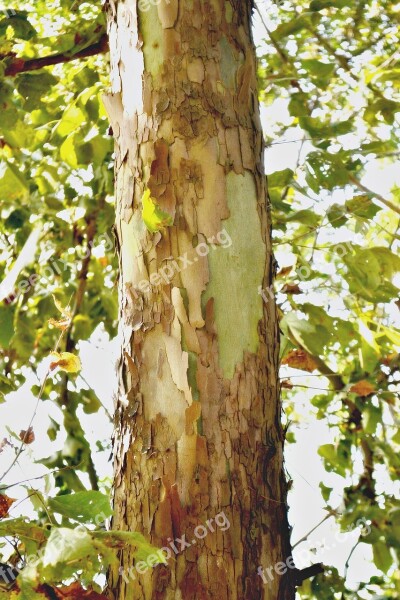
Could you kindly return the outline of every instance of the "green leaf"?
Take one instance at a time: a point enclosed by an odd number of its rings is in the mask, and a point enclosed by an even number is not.
[[[31,148],[34,142],[35,138],[35,134],[34,130],[21,120],[17,118],[11,125],[2,124],[3,133],[4,139],[11,147],[24,148]]]
[[[346,470],[350,468],[351,464],[349,448],[349,443],[345,440],[341,440],[338,445],[328,444],[322,445],[318,450],[319,455],[324,458],[326,467],[328,471],[333,471],[345,478],[346,474]]]
[[[378,569],[379,569],[385,573],[387,573],[393,562],[393,559],[391,554],[390,549],[386,543],[382,541],[378,541],[373,544],[373,556],[374,562]]]
[[[321,219],[321,216],[313,211],[308,209],[303,209],[295,212],[285,219],[288,222],[299,222],[310,227],[315,228],[319,223]]]
[[[97,396],[92,389],[88,391],[82,391],[80,395],[80,400],[83,406],[83,410],[85,414],[93,414],[98,412],[102,405]]]
[[[1,37],[5,36],[8,28],[11,27],[15,38],[22,40],[28,40],[33,39],[36,35],[36,30],[28,20],[26,11],[15,11],[15,14],[11,14],[7,16],[7,17],[0,21],[0,35]]]
[[[319,409],[317,417],[319,418],[326,415],[326,411],[329,405],[333,400],[333,395],[327,391],[326,393],[319,395],[314,396],[311,400],[312,405]]]
[[[395,509],[395,510],[391,512],[389,516],[390,518],[391,527],[392,533],[395,538],[395,539],[400,540],[400,509]]]
[[[356,249],[354,254],[349,253],[343,256],[343,260],[348,268],[348,272],[344,275],[349,284],[350,291],[359,295],[372,302],[388,302],[398,296],[398,289],[391,284],[391,279],[395,273],[400,271],[400,258],[385,247],[377,247],[373,248]]]
[[[301,61],[302,67],[308,71],[312,76],[325,78],[330,77],[333,73],[335,69],[335,63],[327,63],[314,59],[306,59]]]
[[[347,223],[346,211],[344,207],[338,204],[334,204],[329,207],[326,214],[329,222],[335,228],[341,227]]]
[[[293,340],[295,344],[299,345],[312,355],[319,355],[323,353],[324,347],[330,338],[330,334],[325,327],[319,325],[315,325],[307,321],[296,316],[295,313],[292,312],[285,315],[280,323],[282,330],[289,338]]]
[[[93,332],[94,325],[91,319],[86,315],[76,315],[73,320],[72,329],[72,333],[74,340],[87,340]]]
[[[312,11],[320,11],[329,8],[342,8],[348,6],[352,6],[352,0],[311,0],[309,8]]]
[[[321,494],[326,503],[327,502],[328,502],[330,497],[331,491],[332,493],[333,488],[325,486],[323,483],[324,482],[320,482],[319,486],[321,490]]]
[[[346,184],[350,181],[349,174],[345,166],[339,156],[323,152],[311,152],[307,157],[306,181],[316,193],[322,189],[332,190]],[[315,129],[313,134],[317,137],[325,136],[327,131]]]
[[[112,516],[112,511],[109,498],[103,494],[97,491],[83,491],[73,494],[63,495],[50,499],[48,503],[51,510],[67,517],[83,523],[99,523]]]
[[[92,536],[80,526],[80,528],[73,529],[63,528],[53,528],[45,547],[41,561],[43,576],[52,582],[72,576],[80,570],[85,568],[89,570],[89,563],[94,571],[100,568],[100,561],[98,555],[98,550],[93,542]]]
[[[267,176],[268,184],[268,188],[281,188],[285,187],[291,183],[294,174],[293,170],[288,168],[283,170],[275,172]]]
[[[303,29],[309,24],[309,20],[307,17],[307,13],[303,13],[303,14],[289,21],[278,26],[272,33],[273,38],[278,42],[289,35],[297,33]]]
[[[86,119],[84,112],[74,103],[67,108],[58,124],[55,128],[53,133],[58,135],[62,137],[65,137],[80,127],[80,126]]]
[[[369,404],[364,408],[363,413],[363,425],[365,433],[373,435],[375,434],[378,423],[382,420],[382,411],[380,407],[377,407],[371,404]]]
[[[162,557],[162,553],[158,553],[158,549],[152,545],[145,539],[143,535],[137,532],[115,531],[112,530],[107,532],[94,532],[93,534],[94,538],[101,540],[105,544],[111,547],[120,547],[121,545],[129,545],[135,548],[135,556],[138,560],[142,560],[146,561],[150,555],[156,555],[159,559],[153,564],[161,564],[165,562]]]
[[[50,424],[47,430],[47,434],[50,440],[53,441],[57,438],[57,434],[60,430],[60,426],[51,416],[50,418]]]
[[[310,112],[309,105],[308,107],[309,98],[306,93],[301,92],[297,92],[291,96],[289,103],[288,108],[290,115],[297,117],[304,117],[309,116]]]
[[[346,201],[345,205],[347,212],[369,219],[373,218],[378,212],[382,209],[374,203],[368,195],[359,195],[354,197],[350,200]]]
[[[35,340],[35,332],[31,317],[26,311],[19,311],[14,325],[15,331],[10,343],[12,348],[15,349],[21,359],[29,359],[33,352],[33,348]]]
[[[0,520],[0,535],[4,536],[11,535],[20,537],[26,543],[30,540],[39,545],[43,543],[48,538],[49,532],[47,528],[38,526],[35,522],[27,520],[22,517],[14,519],[4,519]]]
[[[400,331],[396,329],[393,327],[387,327],[381,326],[381,330],[384,334],[389,340],[391,342],[395,345],[400,347]]]
[[[29,219],[29,214],[27,210],[18,208],[12,211],[3,224],[8,228],[13,229],[20,229]]]
[[[375,82],[379,81],[382,82],[390,81],[395,82],[399,82],[400,80],[400,69],[398,68],[396,69],[388,69],[378,70],[374,75],[372,80]]]
[[[312,11],[320,11],[325,9],[331,7],[335,6],[335,2],[332,0],[312,0],[310,3],[309,9]]]
[[[5,202],[9,203],[15,200],[26,200],[29,191],[29,187],[24,177],[14,164],[4,161],[0,161],[0,199]]]
[[[76,143],[77,141],[75,135],[72,133],[67,137],[63,143],[60,148],[60,155],[61,159],[67,163],[67,164],[73,168],[78,168],[78,160],[76,150]]]
[[[387,123],[391,125],[393,124],[396,113],[400,111],[400,103],[395,102],[391,100],[384,98],[379,98],[378,100],[374,101],[365,109],[364,116],[365,121],[370,124],[373,125],[380,123],[382,121],[377,117],[381,116],[383,120]]]
[[[106,156],[112,152],[112,144],[111,139],[108,139],[101,135],[99,135],[89,140],[91,141],[75,146],[76,154],[79,164],[85,164],[102,165],[105,160]]]
[[[352,131],[354,126],[352,119],[344,120],[346,121],[333,122],[330,120],[326,122],[314,117],[304,116],[306,117],[299,117],[299,124],[304,129],[314,138],[318,138],[317,141],[321,138],[331,138],[346,134]],[[308,156],[308,160],[316,163],[316,160],[324,159],[326,163],[330,163],[337,168],[340,166],[340,158],[337,154],[321,153],[312,153]]]
[[[56,77],[46,71],[43,71],[38,73],[24,73],[18,76],[16,82],[16,86],[21,96],[27,100],[33,103],[38,103],[43,96],[48,94],[52,87],[57,81]],[[32,109],[32,104],[30,106]]]
[[[325,460],[331,467],[335,467],[337,463],[337,455],[335,446],[332,444],[325,444],[321,446],[320,446],[318,450],[318,454],[325,459]]]
[[[14,333],[14,326],[13,322],[15,310],[15,307],[8,305],[0,305],[0,344],[2,348],[7,349]]]
[[[335,329],[335,319],[328,314],[324,308],[310,303],[305,303],[301,305],[301,311],[309,316],[309,321],[314,325],[320,325],[324,327],[330,334],[333,334]]]
[[[361,367],[365,373],[372,373],[375,369],[379,361],[380,357],[380,352],[373,346],[363,337],[361,335],[360,348],[360,361]]]

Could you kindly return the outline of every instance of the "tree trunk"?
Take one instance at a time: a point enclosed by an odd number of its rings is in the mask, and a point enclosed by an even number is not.
[[[109,575],[110,596],[120,600],[224,600],[293,599],[294,593],[290,575],[261,577],[256,569],[274,565],[290,556],[282,451],[283,437],[280,421],[277,314],[273,299],[260,292],[272,285],[273,263],[263,167],[263,141],[258,108],[255,53],[250,30],[251,5],[244,0],[106,0],[111,59],[112,92],[104,98],[116,143],[116,230],[120,260],[120,327],[121,355],[115,423],[115,528],[140,532],[156,546],[170,548],[168,564],[144,569],[143,564],[135,565],[129,550],[121,552],[121,567]],[[142,217],[142,197],[147,189],[162,212],[160,226],[147,230]]]

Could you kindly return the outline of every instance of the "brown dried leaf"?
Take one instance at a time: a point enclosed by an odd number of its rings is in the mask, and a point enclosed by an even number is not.
[[[286,379],[281,381],[281,387],[287,389],[292,389],[293,387],[293,383],[289,380],[291,379]]]
[[[65,317],[65,318],[58,320],[52,318],[48,320],[48,323],[54,327],[63,331],[65,331],[69,326],[71,322],[70,318]]]
[[[296,284],[288,283],[284,285],[280,291],[283,293],[295,295],[293,294],[299,294],[303,293],[298,284]]]
[[[285,277],[287,275],[292,271],[293,267],[294,266],[286,266],[288,267],[284,267],[277,273],[276,278],[277,279]]]
[[[16,499],[11,498],[6,495],[0,494],[0,518],[3,518],[8,516],[9,509],[11,506],[16,500]]]
[[[400,356],[397,352],[390,354],[385,357],[381,360],[381,363],[387,366],[393,365],[399,358]]]
[[[106,257],[101,257],[97,260],[99,260],[100,265],[104,268],[108,266],[108,258]]]
[[[364,397],[366,397],[374,393],[376,390],[375,386],[366,380],[361,380],[351,386],[349,391],[355,393],[359,396]]]
[[[301,349],[294,349],[287,354],[282,361],[282,364],[285,364],[291,367],[309,372],[312,372],[317,369],[317,364],[312,357],[308,353]]]
[[[11,446],[10,442],[5,438],[3,438],[3,439],[0,443],[0,453],[4,450],[5,446],[9,445]]]
[[[35,434],[32,427],[29,427],[28,430],[21,430],[19,437],[21,441],[28,445],[34,442],[35,440]]]

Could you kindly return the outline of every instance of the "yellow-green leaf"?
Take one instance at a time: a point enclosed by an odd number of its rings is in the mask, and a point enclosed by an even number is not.
[[[61,352],[63,353],[54,352],[51,356],[55,358],[50,365],[50,369],[53,370],[56,368],[69,373],[78,373],[81,369],[81,362],[78,356],[68,352]]]
[[[166,212],[162,211],[151,196],[150,190],[146,189],[142,197],[142,218],[148,230],[152,233],[159,231],[167,226],[171,226],[173,222],[172,216]]]

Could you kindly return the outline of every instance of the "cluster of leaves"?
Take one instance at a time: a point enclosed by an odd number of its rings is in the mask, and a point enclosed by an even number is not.
[[[6,519],[0,520],[0,535],[9,535],[11,530],[18,539],[18,554],[10,559],[17,561],[24,552],[24,564],[15,563],[11,570],[4,566],[0,576],[9,589],[2,591],[0,586],[0,598],[13,598],[21,600],[39,600],[43,598],[80,598],[101,599],[106,597],[95,591],[93,581],[96,575],[105,571],[110,564],[118,562],[117,552],[126,545],[132,546],[135,558],[145,561],[150,555],[154,556],[153,564],[162,561],[152,546],[138,533],[110,531],[104,531],[104,521],[111,516],[112,511],[108,497],[97,491],[84,491],[48,499],[32,489],[37,503],[41,505],[40,518],[35,524],[23,518]],[[76,580],[71,586],[65,586],[63,580],[68,579]],[[5,496],[0,496],[8,499],[1,503],[9,505],[13,502]],[[7,508],[0,513],[2,517],[7,516]]]
[[[53,473],[52,492],[58,494],[52,500],[36,491],[26,490],[38,514],[36,518],[11,518],[0,521],[0,535],[12,540],[19,555],[40,554],[41,558],[34,570],[23,568],[14,597],[33,598],[32,589],[38,589],[38,597],[51,597],[41,585],[57,585],[69,578],[78,578],[86,587],[112,558],[116,537],[104,538],[104,532],[90,531],[78,538],[74,528],[76,519],[89,525],[91,516],[105,498],[99,491],[99,479],[94,466],[93,451],[80,422],[82,412],[90,414],[103,410],[100,400],[76,374],[80,370],[79,343],[89,338],[98,326],[112,336],[116,333],[117,305],[115,289],[117,270],[112,233],[114,219],[113,190],[112,138],[108,133],[108,121],[100,98],[109,74],[105,53],[105,23],[100,3],[83,3],[70,0],[56,0],[50,5],[43,0],[26,1],[22,11],[14,2],[6,2],[0,17],[0,106],[2,115],[0,129],[0,395],[0,403],[5,402],[9,393],[20,388],[25,381],[33,381],[42,362],[52,355],[45,381],[32,389],[39,402],[46,400],[57,406],[59,419],[49,418],[48,436],[60,449],[42,463]],[[13,465],[35,438],[34,425],[26,427],[31,415],[21,415],[21,434],[12,433],[0,443]],[[87,594],[78,584],[67,593],[58,587],[57,597],[101,597]],[[94,502],[87,505],[91,513],[77,519],[83,494],[96,494]],[[9,468],[1,481],[0,507],[5,504],[8,476]],[[59,308],[69,306],[56,321],[53,295]],[[65,536],[65,544],[53,545],[57,536]],[[125,542],[145,544],[143,540],[132,539]],[[10,552],[8,543],[5,548],[5,560]],[[109,452],[99,441],[98,449]],[[62,514],[61,522],[52,513]],[[93,491],[86,490],[86,479]]]
[[[259,9],[266,35],[260,50],[260,94],[266,108],[269,129],[267,145],[286,144],[299,148],[295,167],[274,172],[268,177],[274,224],[275,255],[285,261],[278,273],[277,287],[282,317],[282,364],[314,375],[309,386],[323,388],[310,394],[316,417],[326,421],[336,434],[336,443],[324,445],[318,449],[327,470],[345,478],[343,509],[338,519],[343,530],[361,516],[371,524],[371,533],[360,541],[372,546],[374,563],[383,575],[364,580],[357,591],[347,589],[344,579],[334,570],[305,583],[300,593],[302,598],[400,597],[400,583],[394,567],[399,561],[400,542],[399,529],[400,503],[392,491],[400,473],[398,420],[400,368],[400,331],[393,326],[398,318],[400,290],[395,283],[400,269],[399,249],[400,190],[394,186],[390,194],[373,193],[363,182],[364,175],[390,165],[399,153],[399,42],[400,5],[388,1],[304,0],[297,2],[285,1]],[[295,409],[296,382],[295,378],[283,380],[286,412],[291,422],[287,440],[293,443],[297,417]],[[329,510],[332,489],[321,483],[321,492]],[[320,374],[325,386],[316,383]]]

